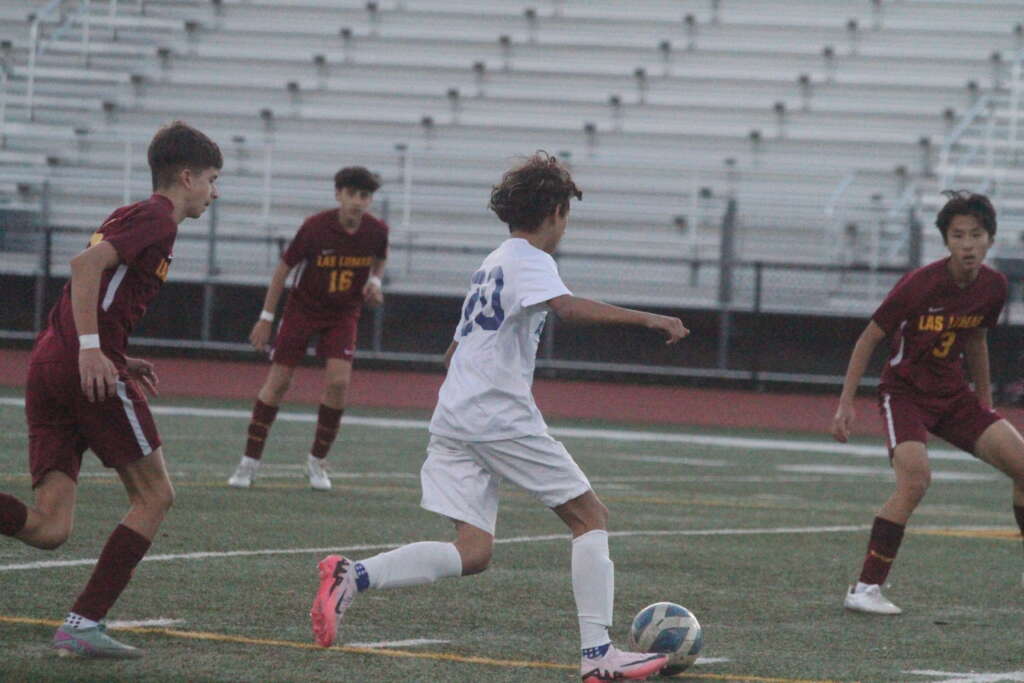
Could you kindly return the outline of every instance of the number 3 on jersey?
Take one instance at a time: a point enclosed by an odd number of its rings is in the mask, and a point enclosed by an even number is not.
[[[956,332],[952,331],[946,331],[941,334],[937,346],[933,349],[932,354],[937,358],[944,358],[948,356],[956,340]]]
[[[461,328],[461,336],[465,337],[473,330],[474,324],[487,331],[493,331],[498,329],[505,317],[500,298],[504,283],[502,266],[496,266],[488,272],[482,269],[477,271],[473,274],[471,282],[475,287],[468,296],[463,311],[463,324]]]

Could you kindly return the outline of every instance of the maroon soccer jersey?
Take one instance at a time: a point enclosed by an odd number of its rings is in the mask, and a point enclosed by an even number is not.
[[[178,226],[172,218],[173,204],[166,197],[154,194],[149,199],[115,210],[90,239],[90,246],[102,241],[110,243],[116,249],[121,263],[102,274],[97,311],[101,350],[119,369],[124,367],[128,336],[135,323],[139,320],[167,277]],[[71,303],[71,284],[69,280],[50,313],[47,326],[37,339],[30,361],[35,363],[60,361],[77,365],[79,348]]]
[[[328,321],[361,306],[363,301],[362,290],[369,276],[374,260],[386,260],[388,244],[388,225],[369,214],[364,214],[357,230],[352,233],[345,232],[339,221],[337,208],[312,215],[307,218],[283,256],[284,262],[291,267],[301,265],[287,303],[286,312],[297,312],[313,320]]]
[[[979,327],[990,328],[995,326],[1007,298],[1008,284],[1004,275],[982,264],[976,279],[963,289],[957,285],[947,267],[947,258],[912,271],[901,278],[874,314],[872,318],[889,337],[890,355],[882,373],[880,388],[882,392],[893,393],[913,392],[935,396],[949,396],[963,390],[966,384],[963,357],[965,339]]]

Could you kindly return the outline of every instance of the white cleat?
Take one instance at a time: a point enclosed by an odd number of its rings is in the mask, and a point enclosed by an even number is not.
[[[250,488],[260,465],[260,461],[246,456],[243,456],[235,471],[228,480],[228,485],[235,488]]]
[[[315,490],[326,491],[332,488],[331,482],[323,465],[323,460],[317,458],[310,454],[307,458],[306,470],[311,488]]]
[[[580,673],[583,683],[599,683],[607,681],[636,680],[645,680],[665,667],[668,662],[668,658],[665,654],[625,652],[611,646],[603,657],[595,658],[582,657]]]
[[[881,592],[879,585],[869,585],[862,590],[855,592],[855,587],[851,587],[844,597],[844,607],[849,610],[878,615],[895,615],[900,614],[902,610],[886,598]]]

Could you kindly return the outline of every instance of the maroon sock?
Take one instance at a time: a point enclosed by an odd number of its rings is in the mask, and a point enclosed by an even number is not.
[[[6,494],[0,493],[0,534],[8,536],[13,536],[20,532],[26,524],[28,511],[26,506],[20,501],[12,496]]]
[[[325,458],[336,437],[343,412],[343,409],[337,409],[321,404],[319,408],[316,435],[311,448],[311,454],[315,457],[321,459]]]
[[[136,566],[142,559],[152,543],[139,533],[123,525],[119,524],[109,538],[101,553],[90,579],[84,590],[78,597],[71,611],[93,621],[101,621],[115,602],[130,580]]]
[[[1014,513],[1018,527],[1020,528],[1023,538],[1024,536],[1024,506],[1014,505]]]
[[[258,460],[261,458],[266,439],[278,411],[278,406],[268,405],[257,399],[254,405],[251,419],[248,429],[248,436],[245,448],[245,456]]]
[[[901,525],[877,516],[873,523],[867,551],[859,581],[866,584],[883,584],[890,570],[892,563],[895,558],[902,540],[905,527]]]

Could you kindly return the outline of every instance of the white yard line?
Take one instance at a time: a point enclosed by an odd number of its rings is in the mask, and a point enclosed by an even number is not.
[[[862,475],[875,477],[894,478],[893,469],[886,467],[854,466],[808,463],[810,464],[778,465],[774,468],[779,471],[793,473],[833,474],[850,475]],[[932,480],[951,481],[998,481],[1004,478],[995,474],[959,472],[942,470],[932,470],[931,475]]]
[[[402,543],[389,543],[328,547],[248,550],[147,555],[142,560],[146,562],[207,559],[250,556],[338,553],[387,550],[397,547]],[[741,529],[671,530],[632,531],[611,531],[608,536],[621,537],[658,536],[714,536],[799,534],[857,532],[870,529],[868,525],[848,525],[842,526],[761,528]],[[84,559],[41,561],[0,565],[0,572],[82,566],[90,566],[96,563],[96,558]],[[513,544],[569,540],[568,534],[551,534],[549,535],[513,537],[495,540],[496,544]]]
[[[452,642],[448,640],[426,639],[409,639],[403,640],[372,642],[347,642],[343,644],[348,647],[377,648],[402,647],[441,644],[447,644]]]
[[[1024,670],[999,673],[973,672],[951,672],[931,670],[910,670],[903,673],[945,679],[940,681],[935,681],[931,683],[985,683],[1018,682],[1024,681]]]
[[[552,427],[550,432],[552,436],[627,442],[633,444],[638,442],[675,443],[725,448],[734,450],[783,451],[867,457],[883,457],[887,454],[884,444],[868,445],[839,444],[834,442],[767,438],[732,437],[671,432],[657,432],[636,430]],[[152,413],[159,415],[237,419],[250,420],[250,411],[176,406],[151,406]],[[345,416],[345,424],[393,429],[409,429],[426,430],[429,423],[423,420]],[[929,457],[933,460],[957,460],[976,461],[972,456],[959,451],[940,448],[929,448]],[[315,423],[317,418],[315,413],[282,412],[277,415],[277,420],[296,422]],[[23,407],[25,402],[21,398],[0,397],[0,405]],[[707,461],[710,465],[718,461]]]
[[[121,629],[145,627],[164,627],[180,625],[186,623],[184,619],[160,618],[155,619],[128,621],[108,621],[107,626],[111,629]]]

